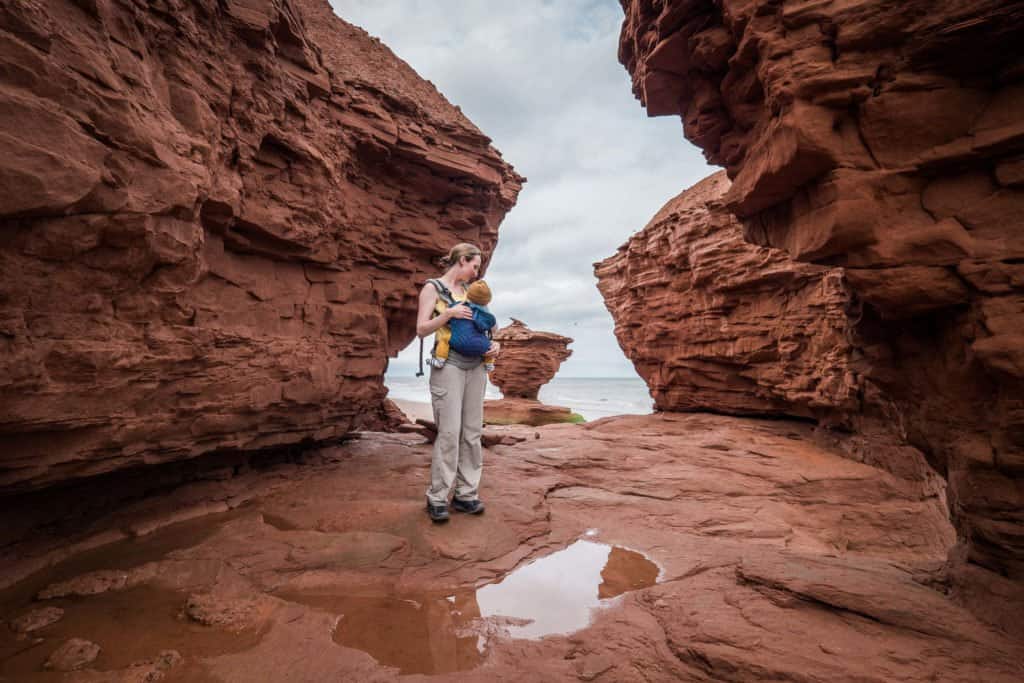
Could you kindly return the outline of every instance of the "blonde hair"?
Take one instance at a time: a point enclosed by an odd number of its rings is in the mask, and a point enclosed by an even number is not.
[[[462,258],[471,259],[476,256],[482,256],[481,250],[473,244],[467,243],[459,243],[452,247],[446,256],[442,257],[439,261],[441,266],[446,269],[459,263]]]

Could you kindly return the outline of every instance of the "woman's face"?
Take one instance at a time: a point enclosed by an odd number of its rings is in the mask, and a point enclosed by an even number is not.
[[[481,263],[481,259],[480,255],[476,255],[469,259],[462,258],[461,269],[458,279],[469,282],[478,279]]]

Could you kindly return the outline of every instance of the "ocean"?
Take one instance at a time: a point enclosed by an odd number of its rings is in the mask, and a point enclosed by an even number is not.
[[[562,378],[556,377],[540,389],[539,400],[546,404],[568,407],[588,420],[592,420],[613,415],[630,414],[648,414],[652,412],[653,401],[643,380],[639,378]],[[420,378],[414,377],[389,376],[384,380],[391,398],[426,403],[430,402],[429,389],[426,375]],[[488,382],[485,399],[498,399],[502,397],[500,391]]]

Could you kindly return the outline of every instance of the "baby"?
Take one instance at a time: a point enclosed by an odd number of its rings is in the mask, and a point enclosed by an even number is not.
[[[496,318],[487,307],[492,299],[491,290],[485,281],[477,280],[467,288],[467,301],[456,304],[470,306],[474,316],[470,319],[453,318],[449,322],[451,334],[447,340],[439,339],[434,354],[436,367],[441,367],[447,358],[450,348],[465,356],[483,356],[486,372],[494,370],[494,358],[486,353],[491,344],[491,329],[496,325]]]

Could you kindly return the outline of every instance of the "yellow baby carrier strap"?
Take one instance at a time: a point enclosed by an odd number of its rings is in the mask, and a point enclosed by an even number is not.
[[[448,287],[438,279],[429,279],[427,282],[434,286],[438,294],[438,299],[435,305],[434,313],[431,317],[436,317],[444,313],[447,308],[455,305],[461,301],[465,300],[465,296],[460,299],[456,299],[454,295]],[[451,330],[446,326],[441,326],[435,333],[434,347],[432,347],[432,355],[437,346],[438,336],[442,335],[446,335],[450,336]],[[415,376],[420,377],[424,375],[423,366],[423,359],[424,341],[421,336],[420,341],[419,370]]]

